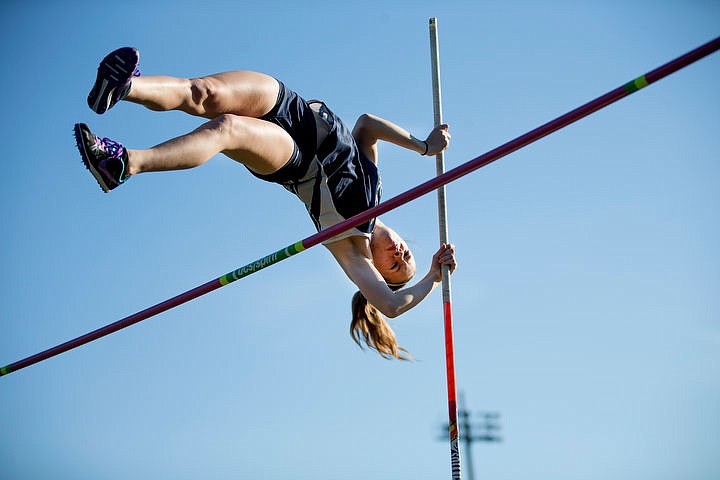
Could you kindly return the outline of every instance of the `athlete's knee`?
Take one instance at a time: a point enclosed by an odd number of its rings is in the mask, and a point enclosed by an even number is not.
[[[205,127],[214,131],[218,136],[224,148],[233,148],[238,145],[238,142],[242,142],[243,138],[246,138],[250,132],[246,118],[235,114],[220,114],[207,123]]]
[[[214,79],[207,77],[190,79],[191,101],[194,109],[200,114],[213,116],[221,113],[220,109],[222,92],[222,85]]]

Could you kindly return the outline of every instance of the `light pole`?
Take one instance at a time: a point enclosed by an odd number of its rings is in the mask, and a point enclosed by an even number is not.
[[[498,412],[478,412],[477,416],[481,419],[477,420],[472,419],[472,414],[464,405],[464,396],[462,392],[459,395],[459,400],[458,417],[459,429],[462,433],[460,439],[463,444],[464,448],[466,463],[466,470],[468,474],[468,480],[475,480],[474,469],[472,458],[472,451],[471,447],[474,442],[489,442],[496,443],[503,440],[497,434],[500,429],[499,421],[500,415]],[[446,433],[448,428],[447,423],[444,427],[442,437],[438,440],[446,440]]]

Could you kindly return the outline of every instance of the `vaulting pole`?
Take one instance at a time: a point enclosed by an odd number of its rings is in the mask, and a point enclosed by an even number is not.
[[[566,126],[671,74],[720,49],[720,36],[686,54],[555,119],[486,153],[422,184],[346,220],[236,270],[156,305],[87,334],[21,360],[0,368],[0,376],[6,375],[97,339],[187,302],[278,262],[331,238],[353,227],[394,209],[495,161]]]
[[[460,435],[458,424],[457,390],[456,386],[453,323],[451,301],[451,290],[449,266],[443,264],[442,273],[442,296],[445,340],[447,389],[448,400],[450,453],[452,480],[461,480],[461,461],[459,445]],[[429,23],[434,121],[435,128],[443,123],[442,111],[438,32],[436,18],[430,18]],[[437,188],[439,237],[441,243],[448,243],[448,233],[446,195],[445,185]],[[445,174],[444,153],[440,152],[436,156],[436,171],[438,177]]]

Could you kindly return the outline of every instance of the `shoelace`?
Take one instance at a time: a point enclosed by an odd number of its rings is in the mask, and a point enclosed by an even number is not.
[[[122,157],[124,152],[124,148],[122,144],[106,137],[101,139],[96,136],[96,142],[102,146],[103,150],[107,152],[110,157],[122,160]]]

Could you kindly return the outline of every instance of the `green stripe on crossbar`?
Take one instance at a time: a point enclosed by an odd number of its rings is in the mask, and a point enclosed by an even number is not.
[[[624,85],[625,90],[629,94],[633,93],[642,88],[643,88],[649,84],[645,76],[644,75]]]

